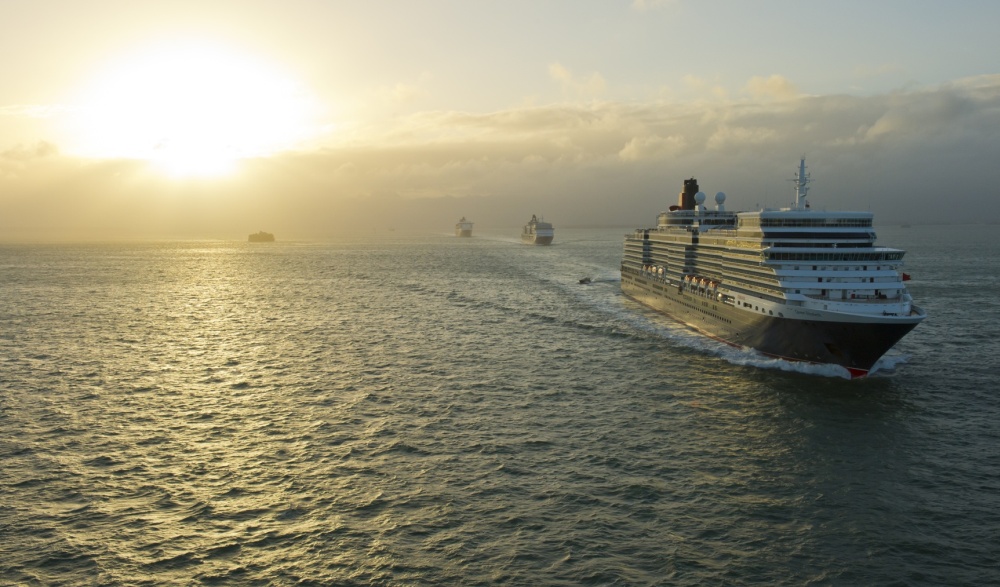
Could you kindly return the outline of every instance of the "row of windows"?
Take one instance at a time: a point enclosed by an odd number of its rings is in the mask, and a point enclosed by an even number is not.
[[[767,218],[751,217],[749,218],[740,218],[739,223],[740,227],[749,226],[778,227],[815,227],[819,226],[832,227],[872,227],[872,218]]]
[[[876,237],[875,232],[840,232],[836,233],[818,232],[795,232],[773,231],[766,231],[763,238],[774,239],[826,240],[831,240],[835,241],[848,240],[874,241]]]
[[[904,253],[900,251],[850,252],[850,249],[864,248],[869,249],[872,243],[842,243],[838,245],[827,243],[808,243],[809,248],[829,248],[838,249],[838,252],[822,253],[774,252],[765,253],[765,258],[772,260],[810,260],[868,261],[891,260],[901,260]],[[762,245],[774,248],[803,247],[803,243],[747,243],[740,246],[735,246],[738,241],[721,241],[707,242],[700,249],[702,255],[723,253],[729,258],[760,259],[758,249],[748,248]],[[674,257],[688,256],[695,249],[690,245],[680,246],[663,243],[652,243],[647,250],[654,255],[664,255]]]
[[[729,282],[758,283],[754,289],[759,291],[760,285],[771,286],[770,291],[779,284],[770,266],[762,266],[760,255],[750,254],[738,254],[734,251],[719,247],[708,248],[695,258],[684,247],[654,246],[643,255],[642,263],[669,267],[669,274],[681,275],[685,272],[711,277],[716,276]],[[842,251],[825,253],[782,252],[770,251],[763,254],[768,262],[806,262],[810,264],[814,262],[890,262],[902,260],[903,251],[877,251],[861,253]],[[630,260],[636,257],[631,254],[627,254]]]
[[[679,284],[687,274],[701,275],[709,279],[722,281],[733,291],[746,293],[777,302],[783,302],[783,290],[772,274],[762,275],[754,271],[736,270],[729,266],[723,272],[712,264],[699,263],[694,265],[685,265],[682,271],[668,268],[666,272],[659,276],[653,275],[653,288],[662,291],[662,286],[655,285],[656,281],[666,281]],[[890,285],[889,289],[857,291],[859,290],[794,289],[794,293],[831,299],[832,292],[839,292],[840,297],[850,294],[851,299],[885,299],[887,295],[895,297],[899,290],[891,287],[897,280],[891,279],[869,277],[867,282],[827,277],[820,277],[817,283],[830,283],[834,282],[859,286],[877,283]],[[649,275],[637,268],[627,267],[623,264],[623,270],[629,270],[641,275]],[[851,269],[861,269],[859,266]]]
[[[764,253],[765,259],[771,261],[894,261],[901,260],[903,256],[903,251],[896,252],[847,253],[814,253],[770,252]]]
[[[794,241],[785,242],[783,241],[775,241],[777,242],[763,243],[765,247],[792,248],[801,248],[805,247],[812,248],[825,248],[848,249],[854,249],[863,248],[868,249],[873,247],[873,241],[857,242],[848,241],[828,242],[813,242],[805,243]]]

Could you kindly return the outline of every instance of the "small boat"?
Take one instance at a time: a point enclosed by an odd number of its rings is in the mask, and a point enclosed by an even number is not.
[[[257,232],[249,235],[248,242],[275,242],[274,234],[262,231]]]
[[[591,278],[587,277],[580,279],[579,282],[581,284],[591,284],[592,282]]]

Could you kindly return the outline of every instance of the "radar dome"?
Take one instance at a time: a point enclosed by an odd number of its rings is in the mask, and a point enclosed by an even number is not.
[[[694,199],[695,197],[695,202],[699,205],[703,204],[706,198],[706,194],[700,191],[695,194]]]
[[[720,205],[724,203],[726,198],[726,196],[724,192],[718,192],[715,196],[715,202]]]

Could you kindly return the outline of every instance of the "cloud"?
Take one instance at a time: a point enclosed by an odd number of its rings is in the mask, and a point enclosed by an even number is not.
[[[15,177],[19,171],[23,169],[34,160],[42,159],[52,157],[58,155],[59,151],[58,147],[51,143],[44,141],[39,141],[33,145],[25,146],[20,144],[0,153],[0,177]]]
[[[552,63],[549,67],[549,74],[552,79],[560,83],[564,91],[568,91],[578,95],[593,96],[603,93],[606,89],[607,85],[603,77],[599,73],[594,72],[582,77],[577,77],[567,68],[559,63]]]
[[[428,92],[420,86],[411,84],[397,83],[396,85],[380,90],[379,93],[384,101],[395,104],[410,104],[428,96]]]
[[[920,141],[930,140],[935,143],[950,141],[957,143],[976,137],[980,140],[990,133],[989,128],[997,123],[1000,94],[1000,76],[983,76],[963,80],[932,89],[893,94],[880,98],[871,98],[866,101],[879,103],[882,107],[876,112],[877,116],[868,124],[860,125],[851,144],[863,143],[880,144],[887,142]]]
[[[572,83],[572,74],[569,70],[559,63],[552,63],[549,67],[549,73],[551,78],[563,84]]]
[[[770,99],[785,100],[793,98],[799,95],[797,88],[785,77],[778,75],[772,75],[768,77],[756,76],[750,79],[743,90],[753,100],[766,100]]]
[[[780,133],[775,128],[759,127],[744,127],[723,125],[717,128],[707,140],[707,148],[711,150],[719,150],[733,147],[756,146],[777,142]]]
[[[0,174],[0,214],[6,239],[20,227],[43,227],[106,236],[114,234],[238,238],[261,228],[304,238],[362,226],[436,227],[447,230],[461,214],[475,216],[478,226],[519,226],[526,211],[538,210],[561,225],[588,224],[643,225],[674,196],[684,178],[697,177],[707,192],[726,191],[731,210],[783,204],[798,157],[805,153],[816,184],[813,193],[815,207],[873,210],[884,221],[907,214],[906,221],[973,221],[1000,217],[1000,205],[992,195],[1000,181],[1000,149],[993,130],[1000,127],[1000,76],[982,76],[931,88],[873,96],[804,96],[680,103],[664,101],[640,103],[597,101],[514,108],[496,112],[431,111],[394,119],[392,128],[323,149],[244,161],[242,174],[218,182],[167,183],[136,161],[83,162],[59,155],[47,142],[0,152],[0,163],[15,174]],[[948,194],[954,205],[941,206],[941,194]]]
[[[72,108],[62,105],[11,105],[0,107],[0,116],[24,118],[48,118],[72,111]]]
[[[661,159],[679,154],[684,149],[686,142],[682,136],[646,136],[631,138],[618,154],[623,161],[636,161],[652,159]]]
[[[496,204],[495,219],[508,218],[503,203],[521,197],[547,201],[568,200],[574,222],[595,223],[609,194],[657,199],[664,191],[672,194],[677,179],[697,174],[706,177],[706,183],[730,194],[733,205],[764,202],[770,194],[783,194],[798,155],[807,154],[815,177],[823,177],[823,189],[817,188],[817,205],[867,209],[920,210],[933,217],[932,203],[938,192],[952,190],[951,181],[966,182],[965,194],[991,193],[1000,178],[994,162],[1000,157],[1000,147],[990,135],[1000,124],[1000,75],[962,80],[944,86],[878,96],[806,96],[794,92],[794,85],[779,76],[760,80],[764,99],[720,100],[705,104],[595,102],[584,105],[556,104],[489,113],[427,112],[404,119],[396,131],[354,150],[329,150],[330,164],[352,162],[355,180],[365,178],[378,184],[378,189],[411,197],[473,196]],[[642,210],[642,205],[627,205],[604,220],[626,217],[624,210]],[[983,199],[981,209],[1000,213],[995,202]],[[355,189],[345,180],[337,189],[349,192]]]
[[[717,100],[726,100],[729,98],[728,93],[722,85],[716,82],[694,75],[685,75],[681,81],[683,87],[688,95],[697,98],[709,98]]]
[[[394,106],[410,106],[430,96],[431,92],[428,87],[432,79],[430,72],[421,72],[414,81],[398,82],[390,86],[386,86],[375,89],[372,96],[376,103]]]
[[[18,145],[0,153],[0,159],[19,161],[25,161],[31,159],[46,157],[58,154],[59,151],[57,146],[51,143],[44,141],[40,141],[31,146]]]

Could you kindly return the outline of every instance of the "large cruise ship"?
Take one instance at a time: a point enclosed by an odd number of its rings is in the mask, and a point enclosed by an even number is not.
[[[927,316],[925,311],[915,305],[904,283],[910,277],[901,271],[904,250],[876,246],[872,212],[830,212],[811,209],[806,197],[810,181],[803,158],[795,178],[795,199],[789,208],[730,213],[724,209],[725,193],[715,195],[716,210],[707,210],[696,179],[685,180],[678,204],[659,215],[656,228],[638,229],[626,237],[621,272],[622,293],[707,335],[735,346],[753,348],[767,355],[788,360],[840,365],[853,377],[865,377],[888,350]]]
[[[543,245],[551,244],[554,238],[554,228],[552,224],[539,219],[533,214],[531,219],[523,228],[521,236],[522,242],[526,244]]]
[[[459,237],[472,237],[473,222],[469,221],[463,216],[460,220],[455,226],[455,235]]]

